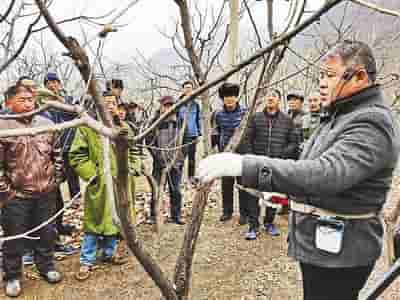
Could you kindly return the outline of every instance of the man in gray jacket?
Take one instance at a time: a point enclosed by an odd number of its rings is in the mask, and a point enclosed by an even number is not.
[[[202,182],[208,182],[218,177],[231,176],[242,176],[243,185],[267,191],[284,192],[293,196],[289,226],[289,255],[299,261],[303,277],[304,300],[356,299],[381,253],[383,229],[379,215],[391,184],[392,174],[396,164],[400,148],[399,141],[399,129],[390,110],[384,103],[380,87],[375,84],[376,74],[376,63],[371,50],[365,43],[354,41],[343,41],[328,52],[322,60],[319,83],[322,106],[325,113],[321,125],[306,143],[298,161],[248,155],[244,156],[236,154],[219,154],[209,157],[201,162],[199,168],[199,177]]]

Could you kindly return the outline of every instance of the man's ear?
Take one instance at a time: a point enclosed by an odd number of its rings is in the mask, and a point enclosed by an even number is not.
[[[9,99],[5,101],[5,107],[10,108],[11,108],[11,104],[12,106],[10,99]]]
[[[360,69],[355,75],[354,77],[357,85],[362,86],[366,85],[364,84],[369,84],[369,77],[367,71],[364,69]]]

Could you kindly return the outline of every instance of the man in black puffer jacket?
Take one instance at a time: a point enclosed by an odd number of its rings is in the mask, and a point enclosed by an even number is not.
[[[265,97],[265,107],[263,111],[255,113],[247,132],[250,152],[253,154],[267,156],[273,158],[296,158],[299,138],[292,119],[287,115],[280,111],[280,104],[281,94],[279,90],[274,89],[269,91]],[[250,201],[249,206],[249,230],[246,234],[246,239],[251,240],[256,239],[258,228],[259,208],[256,198],[254,201]],[[280,235],[279,231],[273,223],[276,213],[276,208],[267,207],[264,222],[264,227],[267,232],[273,236]]]

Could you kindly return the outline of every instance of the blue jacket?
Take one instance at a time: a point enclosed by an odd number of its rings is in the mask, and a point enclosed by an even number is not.
[[[188,112],[188,116],[186,128],[185,133],[185,137],[197,137],[202,135],[201,130],[201,111],[200,106],[196,101],[192,101],[184,105],[179,109],[178,116],[179,119],[182,124],[185,117],[189,107],[190,107],[190,111]]]
[[[240,124],[248,109],[243,107],[238,104],[234,111],[227,111],[225,108],[215,113],[215,119],[216,129],[218,133],[219,138],[218,139],[218,147],[219,151],[223,151],[223,150],[228,144],[236,129]]]

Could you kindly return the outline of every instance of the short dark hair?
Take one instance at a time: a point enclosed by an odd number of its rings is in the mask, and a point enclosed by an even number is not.
[[[123,80],[119,79],[112,79],[109,81],[107,81],[106,86],[107,90],[111,90],[113,88],[118,88],[122,90],[124,89],[124,87]]]
[[[33,80],[33,78],[29,76],[23,76],[19,77],[16,83],[16,85],[20,85],[21,84],[23,80]]]
[[[5,92],[4,95],[5,101],[6,101],[13,97],[17,94],[18,90],[18,86],[16,85],[12,85],[14,86],[10,86]]]
[[[278,89],[274,88],[267,90],[266,95],[269,93],[273,93],[277,95],[279,99],[281,99],[281,95],[282,96],[280,91]]]
[[[115,97],[115,95],[110,91],[104,91],[103,93],[103,97],[112,97],[110,96]]]
[[[333,47],[325,56],[326,57],[339,56],[342,60],[345,65],[350,67],[359,66],[364,67],[366,71],[371,82],[375,82],[377,75],[377,67],[375,58],[371,49],[366,43],[360,41],[352,40],[344,40]]]
[[[182,88],[187,85],[192,85],[190,86],[194,87],[194,83],[192,81],[188,80],[186,82],[185,80],[182,84]]]

